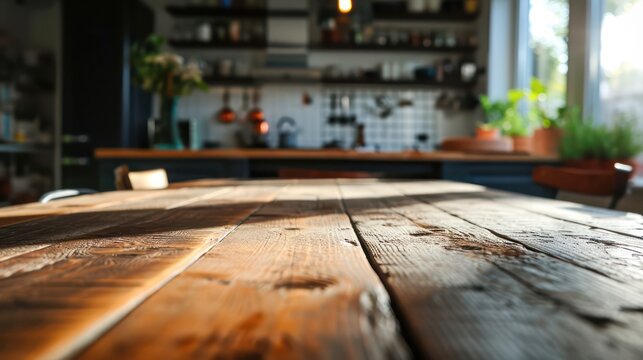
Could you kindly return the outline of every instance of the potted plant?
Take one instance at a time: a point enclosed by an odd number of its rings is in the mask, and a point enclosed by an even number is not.
[[[519,104],[526,97],[527,92],[520,89],[512,89],[507,92],[507,99],[491,102],[487,96],[481,96],[480,101],[485,112],[485,122],[477,128],[476,138],[481,139],[497,139],[502,135],[510,137],[512,141],[514,151],[529,153],[532,151],[532,143],[530,133],[529,119],[521,114],[519,108]]]
[[[529,128],[526,120],[520,113],[516,107],[511,107],[506,112],[502,122],[501,129],[502,133],[512,139],[514,152],[528,153],[532,153],[532,139],[529,133]]]
[[[168,149],[179,150],[184,148],[180,138],[177,125],[177,106],[179,97],[187,95],[196,89],[207,90],[207,85],[203,82],[201,71],[196,63],[189,63],[185,64],[182,57],[173,53],[162,52],[161,49],[164,43],[164,39],[157,35],[151,35],[144,43],[132,45],[130,59],[133,69],[133,81],[145,90],[158,94],[160,108],[158,121],[154,136],[153,147],[157,149]]]
[[[591,121],[581,119],[577,113],[565,123],[562,140],[560,146],[560,156],[567,166],[588,169],[613,169],[614,163],[618,162],[626,164],[636,168],[635,157],[643,151],[643,134],[636,130],[636,123],[633,118],[623,115],[616,118],[613,124],[609,125],[596,124]]]
[[[531,153],[532,151],[532,140],[530,133],[529,118],[522,115],[519,109],[519,104],[529,94],[525,91],[520,89],[510,89],[507,94],[507,100],[508,106],[500,123],[500,128],[503,135],[508,136],[512,139],[514,152]]]
[[[506,111],[510,106],[509,101],[491,101],[488,96],[484,95],[480,97],[480,102],[485,114],[484,120],[482,122],[476,129],[476,139],[483,140],[494,140],[500,138],[500,131],[499,126],[503,118]]]
[[[546,104],[548,101],[547,94],[547,90],[540,80],[534,78],[531,82],[529,92],[527,96],[530,104],[530,115],[535,123],[541,126],[534,131],[533,138],[533,152],[537,154],[546,155],[557,155],[562,135],[562,125],[569,111],[566,106],[559,107],[553,116],[546,109]]]

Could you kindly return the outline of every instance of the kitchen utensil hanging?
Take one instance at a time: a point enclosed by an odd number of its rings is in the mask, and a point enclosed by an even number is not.
[[[222,98],[223,104],[221,110],[217,113],[217,118],[219,122],[227,124],[234,122],[236,119],[236,112],[230,107],[229,103],[230,99],[230,94],[227,88],[223,93]]]
[[[254,94],[253,95],[253,107],[248,114],[248,116],[247,120],[253,123],[266,121],[264,112],[262,110],[259,105],[259,104],[261,97],[259,90],[255,90]]]

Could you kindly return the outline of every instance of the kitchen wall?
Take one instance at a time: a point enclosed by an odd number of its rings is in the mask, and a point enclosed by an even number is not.
[[[359,115],[358,121],[364,123],[367,145],[383,150],[405,150],[415,146],[417,133],[429,133],[429,143],[418,147],[424,149],[434,148],[443,138],[453,136],[467,136],[473,132],[477,120],[481,118],[481,111],[443,111],[435,109],[435,100],[445,92],[441,89],[364,86],[335,86],[315,84],[266,84],[261,86],[262,100],[261,105],[271,126],[269,144],[274,147],[277,143],[277,121],[284,116],[292,117],[297,123],[299,131],[298,147],[316,148],[333,139],[340,140],[347,146],[352,142],[353,132],[350,127],[343,128],[326,124],[326,116],[330,111],[330,94],[349,94],[355,98],[355,110]],[[238,127],[234,124],[222,124],[215,122],[213,118],[222,105],[222,87],[213,86],[207,93],[196,93],[180,100],[179,117],[192,118],[197,122],[201,139],[215,142],[223,146],[235,146],[234,134]],[[445,55],[417,53],[361,52],[312,52],[308,56],[308,67],[321,68],[335,64],[340,70],[358,66],[373,67],[383,62],[410,63],[432,63]],[[181,54],[188,59],[218,59],[229,58],[256,68],[265,64],[265,54],[251,51],[199,50],[180,50]],[[306,21],[290,20],[292,23],[276,22],[270,20],[268,27],[268,36],[271,41],[287,41],[308,42],[308,26]],[[448,29],[452,26],[467,27],[478,33],[480,46],[476,56],[478,64],[486,65],[487,54],[488,2],[482,0],[482,11],[479,22],[468,24],[443,24],[440,28]],[[412,107],[396,109],[390,117],[382,119],[371,110],[374,97],[385,95],[393,99],[408,98],[413,100]],[[166,13],[165,6],[176,2],[165,0],[143,0],[156,12],[156,33],[168,36],[172,32],[175,20]],[[243,87],[230,87],[231,99],[230,105],[234,109],[240,109]],[[269,0],[269,6],[285,5],[290,8],[297,5],[293,2]],[[303,105],[301,97],[305,94],[311,95],[313,104]],[[484,76],[478,81],[477,90],[486,89],[486,81]],[[390,27],[404,26],[391,21]],[[446,90],[449,96],[455,95],[454,91]],[[296,2],[299,7],[306,2]]]

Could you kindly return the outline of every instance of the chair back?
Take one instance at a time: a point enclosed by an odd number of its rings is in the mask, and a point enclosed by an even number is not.
[[[128,174],[128,179],[132,190],[149,190],[166,189],[169,184],[166,170],[162,169],[153,169],[155,170],[139,171],[134,172],[130,171]]]
[[[116,190],[132,190],[132,186],[129,179],[129,169],[127,165],[121,165],[114,169],[115,182],[115,186]]]
[[[535,168],[532,175],[534,182],[546,187],[578,194],[598,196],[611,196],[609,207],[614,209],[618,202],[626,194],[633,169],[631,166],[620,163],[615,163],[613,169],[587,169],[568,167],[562,167],[542,166]]]

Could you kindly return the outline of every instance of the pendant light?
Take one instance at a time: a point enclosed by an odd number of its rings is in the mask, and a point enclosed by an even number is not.
[[[349,13],[352,9],[352,0],[338,0],[338,9],[340,13],[345,14]]]

